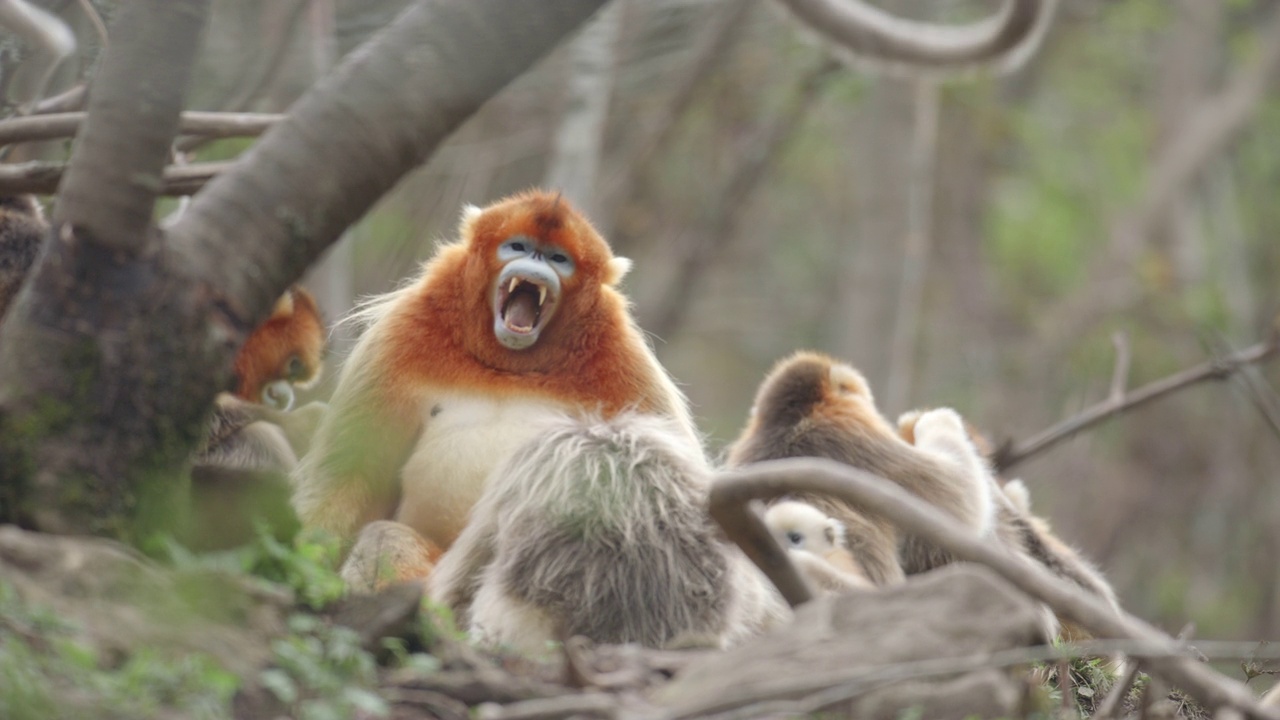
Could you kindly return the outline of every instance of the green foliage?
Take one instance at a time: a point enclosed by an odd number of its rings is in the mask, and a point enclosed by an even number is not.
[[[342,580],[335,570],[341,555],[340,543],[334,538],[313,533],[300,534],[289,544],[276,539],[266,524],[258,523],[254,542],[235,550],[197,555],[171,541],[166,544],[168,559],[180,568],[206,568],[245,573],[285,586],[292,590],[303,604],[312,609],[319,610],[342,597],[345,590]]]
[[[99,656],[97,651],[76,638],[74,629],[49,612],[23,603],[12,586],[0,581],[0,716],[14,720],[48,720],[79,717],[124,718],[155,716],[169,710],[190,718],[228,718],[230,700],[238,681],[205,655],[191,654],[176,658],[149,651],[137,652],[121,660]]]
[[[334,720],[354,716],[358,712],[370,717],[385,717],[388,711],[387,703],[375,693],[377,665],[374,656],[361,647],[359,636],[348,628],[330,625],[315,616],[299,613],[289,619],[289,635],[273,643],[275,665],[259,674],[259,682],[279,700],[295,710],[295,716],[304,720]]]

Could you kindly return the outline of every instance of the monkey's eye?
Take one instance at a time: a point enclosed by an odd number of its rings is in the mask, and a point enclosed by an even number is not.
[[[551,264],[558,274],[564,277],[569,277],[574,271],[574,262],[567,252],[553,248],[549,248],[545,254],[546,261]]]
[[[298,356],[294,355],[289,358],[286,368],[286,377],[290,380],[300,380],[305,374],[305,367],[302,361]]]
[[[498,255],[500,260],[507,261],[526,256],[533,252],[535,248],[534,244],[529,238],[522,236],[514,236],[501,244],[498,249]]]
[[[786,536],[791,546],[796,547],[802,546],[804,542],[804,538],[803,534],[797,531],[787,531]]]

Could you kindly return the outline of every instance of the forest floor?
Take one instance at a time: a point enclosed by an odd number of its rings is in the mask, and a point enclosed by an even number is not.
[[[771,717],[1091,717],[1115,681],[1107,660],[1080,658],[1044,661],[1055,649],[1045,643],[1041,608],[983,568],[954,565],[877,593],[819,599],[801,608],[792,623],[730,650],[657,651],[629,645],[595,646],[579,637],[553,644],[541,659],[478,651],[455,629],[447,611],[431,607],[417,584],[395,586],[375,595],[342,597],[342,582],[332,571],[333,550],[320,544],[284,544],[266,535],[241,550],[196,557],[172,546],[163,565],[109,541],[43,535],[3,526],[0,530],[0,716],[14,720],[84,717],[109,718],[422,718],[457,719]],[[1205,717],[1194,705],[1141,676],[1119,699],[1119,715],[1141,712],[1143,717]]]

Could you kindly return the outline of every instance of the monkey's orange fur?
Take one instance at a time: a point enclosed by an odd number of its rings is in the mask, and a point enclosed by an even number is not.
[[[387,340],[374,363],[383,367],[384,390],[394,394],[410,384],[421,383],[493,393],[549,397],[575,406],[599,406],[607,416],[633,405],[646,412],[673,412],[672,402],[646,366],[647,347],[636,341],[624,297],[610,286],[615,281],[611,250],[590,224],[555,195],[532,190],[491,206],[463,228],[468,241],[447,246],[428,264],[415,294],[390,313]],[[517,351],[505,348],[494,337],[488,296],[498,269],[494,251],[503,240],[518,234],[563,247],[575,258],[576,270],[563,284],[563,298],[554,318],[533,347]]]
[[[626,299],[612,287],[626,271],[628,261],[615,257],[599,234],[557,194],[531,190],[464,214],[457,242],[441,247],[412,284],[374,300],[356,315],[369,324],[341,373],[329,411],[296,475],[295,503],[303,523],[350,539],[366,522],[394,518],[446,549],[461,530],[489,472],[550,417],[584,412],[611,416],[627,408],[674,417],[691,436],[696,435],[683,397],[658,362],[629,313]],[[558,252],[571,258],[573,269],[549,290],[548,312],[536,316],[537,338],[521,350],[500,343],[495,328],[507,311],[494,308],[497,278],[516,263],[500,256],[514,239],[524,243],[536,265]]]
[[[263,389],[267,384],[277,380],[286,380],[293,384],[305,386],[319,375],[325,341],[324,325],[313,297],[301,286],[293,286],[278,300],[271,315],[251,333],[236,358],[234,369],[237,384],[234,395],[251,402],[261,402]]]

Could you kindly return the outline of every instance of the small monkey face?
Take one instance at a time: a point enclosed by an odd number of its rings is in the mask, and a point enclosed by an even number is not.
[[[822,554],[844,545],[843,529],[839,522],[807,503],[796,501],[782,501],[771,506],[765,511],[764,522],[784,548],[810,551],[818,554]]]
[[[322,356],[325,342],[323,322],[313,298],[301,287],[293,287],[278,300],[271,316],[252,332],[235,360],[236,395],[245,400],[285,410],[293,405],[295,388],[308,388],[317,381],[322,371]]]
[[[562,281],[572,277],[575,271],[575,263],[567,251],[553,244],[543,243],[524,235],[515,235],[499,245],[496,251],[496,258],[500,268],[492,295],[495,337],[503,346],[513,350],[522,350],[535,344],[540,333],[554,315],[562,296]]]

